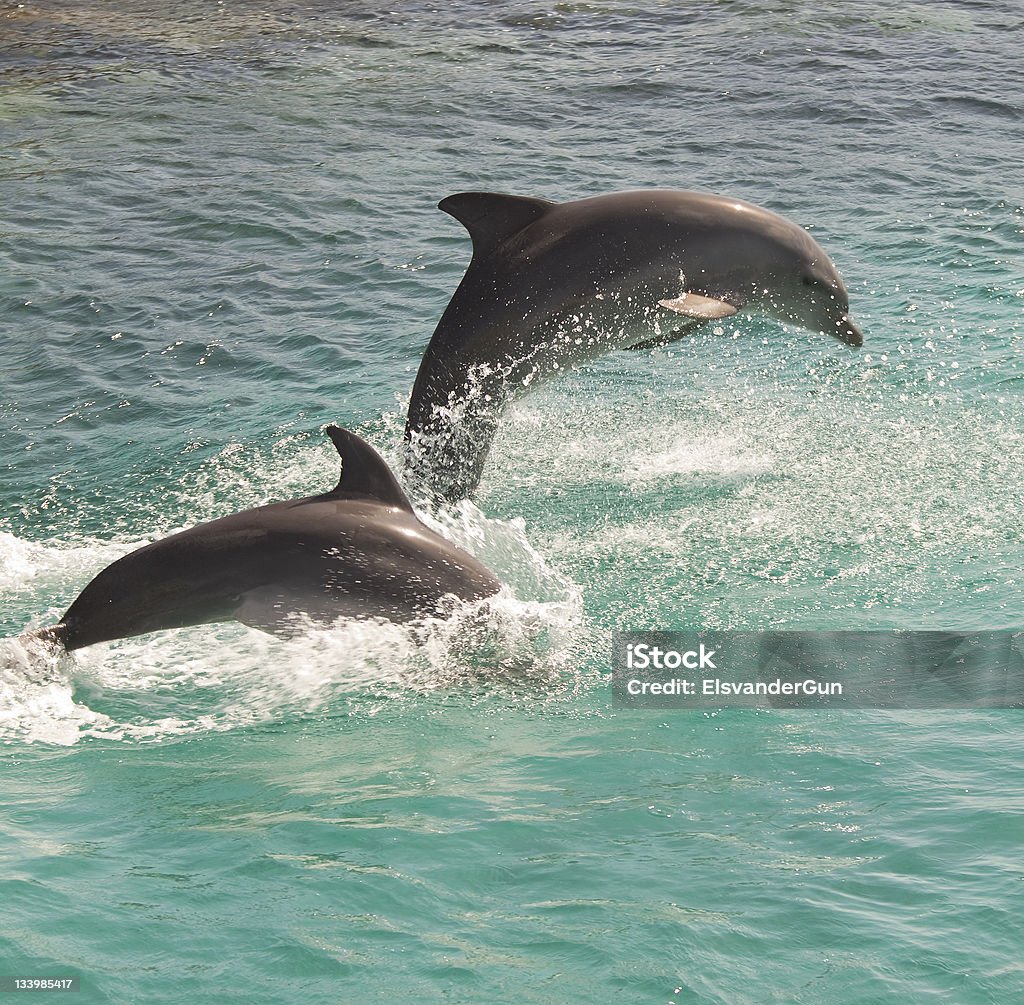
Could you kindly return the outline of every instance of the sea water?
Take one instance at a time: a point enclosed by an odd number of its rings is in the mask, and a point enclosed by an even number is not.
[[[30,2],[0,6],[0,634],[0,974],[80,976],[79,1002],[841,1003],[1013,1003],[1024,999],[1024,719],[1017,710],[634,710],[614,706],[609,675],[612,632],[666,629],[1020,629],[1023,592],[1024,86],[1019,55],[1024,13],[1014,0],[984,2],[426,3]],[[282,641],[234,624],[106,643],[54,661],[13,639],[54,621],[96,571],[136,546],[202,520],[332,486],[339,463],[321,430],[330,421],[358,430],[397,465],[405,408],[422,351],[470,256],[468,236],[434,204],[450,192],[484,189],[562,200],[647,186],[710,190],[766,205],[810,230],[844,274],[863,350],[763,318],[728,319],[660,351],[613,354],[522,399],[503,421],[476,501],[423,517],[479,556],[509,585],[481,623],[457,616],[418,630],[357,621]]]

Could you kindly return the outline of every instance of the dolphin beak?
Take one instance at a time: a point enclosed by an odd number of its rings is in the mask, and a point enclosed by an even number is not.
[[[839,340],[851,346],[858,347],[862,346],[863,342],[863,334],[854,322],[847,316],[843,316],[836,324],[836,331],[834,333]]]

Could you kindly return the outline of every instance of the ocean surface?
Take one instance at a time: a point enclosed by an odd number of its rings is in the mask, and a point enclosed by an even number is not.
[[[4,0],[0,7],[0,774],[0,975],[81,976],[76,1002],[445,1003],[723,1005],[1003,1004],[1024,1001],[1024,713],[1012,710],[632,710],[611,701],[611,633],[644,629],[1021,629],[1024,594],[1024,8],[1015,0],[907,3],[765,0],[719,2],[295,3]],[[232,623],[120,641],[47,662],[15,637],[55,621],[96,571],[137,546],[204,519],[332,487],[339,467],[324,424],[353,427],[397,465],[411,381],[430,335],[470,258],[468,235],[435,204],[450,193],[478,188],[563,200],[643,186],[700,189],[758,202],[809,228],[842,271],[866,343],[861,350],[763,318],[733,318],[660,351],[612,354],[521,400],[502,425],[476,501],[423,517],[481,557],[509,585],[482,624],[454,617],[419,630],[354,621],[284,641]]]

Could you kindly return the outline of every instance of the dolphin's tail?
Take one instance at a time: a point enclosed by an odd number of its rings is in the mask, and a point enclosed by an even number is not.
[[[62,622],[56,625],[50,626],[24,633],[18,639],[23,642],[34,642],[41,643],[54,651],[65,652],[74,647],[69,645],[70,635],[68,626]]]
[[[411,493],[436,505],[454,504],[473,495],[482,476],[484,465],[497,429],[496,418],[489,416],[463,416],[458,420],[440,418],[421,430],[407,424],[405,450],[405,479]]]
[[[473,365],[449,358],[436,346],[436,334],[424,355],[411,395],[405,430],[405,483],[412,493],[436,505],[454,504],[473,495],[482,476],[484,465],[498,427],[498,420],[508,401],[504,373],[484,365]]]

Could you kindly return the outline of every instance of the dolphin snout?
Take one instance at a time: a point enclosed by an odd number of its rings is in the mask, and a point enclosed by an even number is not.
[[[863,334],[856,324],[847,316],[843,316],[840,320],[836,322],[836,329],[834,333],[841,341],[851,346],[858,347],[862,346],[863,342]]]

